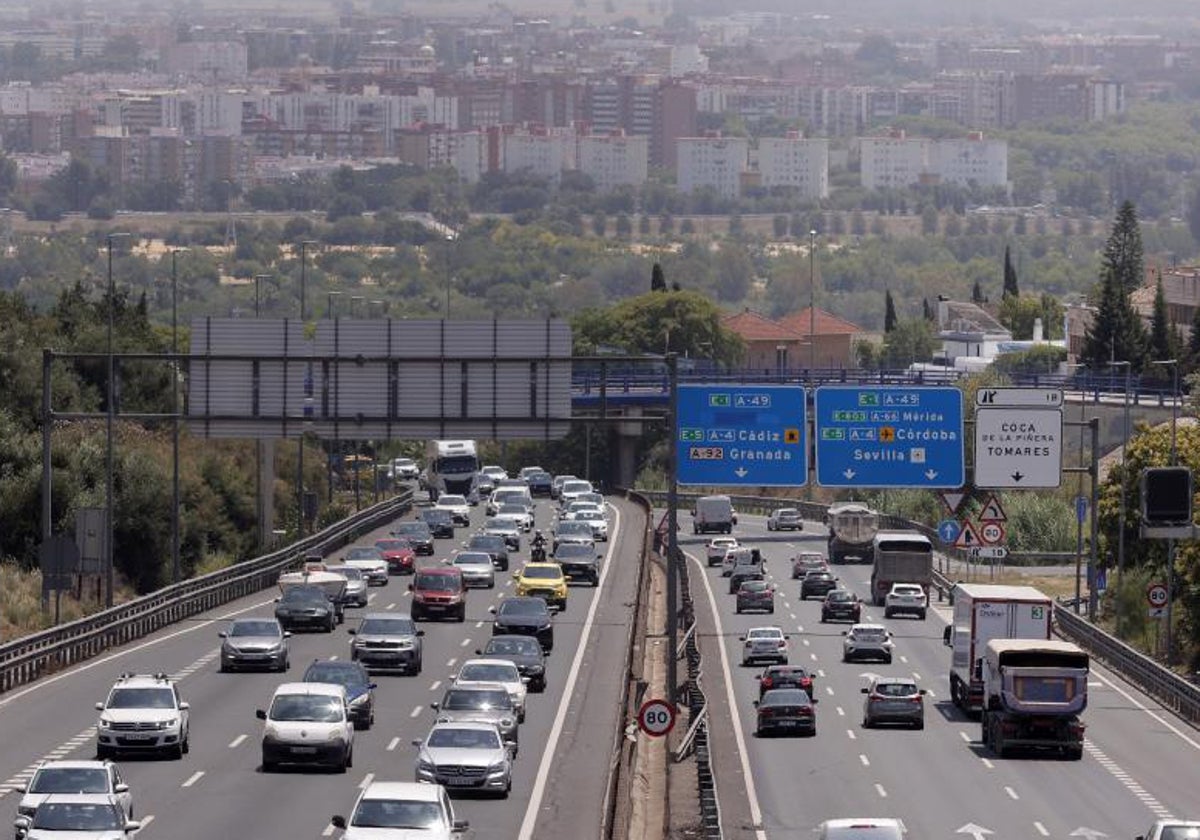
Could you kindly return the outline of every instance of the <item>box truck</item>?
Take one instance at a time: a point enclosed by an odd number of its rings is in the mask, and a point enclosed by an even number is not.
[[[893,583],[910,583],[920,585],[927,595],[932,582],[933,560],[933,547],[931,541],[920,533],[908,531],[879,531],[874,537],[872,547],[873,568],[871,578],[871,593],[874,606],[883,606]],[[924,609],[919,615],[924,619]]]

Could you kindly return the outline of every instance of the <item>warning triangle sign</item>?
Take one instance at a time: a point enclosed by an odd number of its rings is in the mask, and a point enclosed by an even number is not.
[[[1005,522],[1007,518],[997,496],[993,495],[988,498],[978,517],[979,522]]]
[[[963,526],[958,537],[955,542],[955,547],[963,549],[969,549],[978,547],[983,544],[973,524],[969,522],[963,522]]]
[[[957,513],[968,493],[960,492],[942,492],[940,495],[942,502],[951,514]]]

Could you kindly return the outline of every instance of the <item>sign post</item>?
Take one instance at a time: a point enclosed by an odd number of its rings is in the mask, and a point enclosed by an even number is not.
[[[1148,617],[1155,618],[1163,618],[1168,601],[1168,592],[1165,584],[1152,582],[1148,586],[1146,592],[1146,596],[1149,609]]]
[[[975,437],[975,486],[988,489],[1057,488],[1061,482],[1063,427],[1062,414],[1063,396],[1061,391],[1037,389],[1003,388],[986,388],[976,392]]]

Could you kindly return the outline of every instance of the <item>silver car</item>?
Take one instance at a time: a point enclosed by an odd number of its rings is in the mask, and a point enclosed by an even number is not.
[[[387,585],[389,576],[387,563],[379,549],[372,546],[356,546],[349,548],[343,559],[343,564],[359,568],[366,577],[369,584],[382,586]]]
[[[109,794],[51,794],[40,804],[32,817],[18,816],[14,826],[29,840],[50,840],[69,837],[73,840],[121,840],[134,834],[142,826],[138,822],[129,820],[118,802]]]
[[[487,723],[467,722],[435,723],[424,740],[413,740],[419,751],[416,761],[415,781],[440,784],[452,789],[468,789],[495,792],[505,799],[511,789],[512,759],[515,743],[506,743],[496,726]]]
[[[356,567],[342,565],[340,566],[326,566],[327,571],[344,576],[347,580],[347,586],[343,596],[343,604],[364,607],[368,605],[368,581],[362,570]]]
[[[383,669],[402,670],[408,674],[418,674],[422,671],[424,631],[417,628],[413,620],[409,615],[401,613],[370,613],[364,616],[358,627],[348,631],[354,638],[351,644],[351,659],[360,663],[370,671]]]
[[[27,783],[18,786],[17,791],[22,794],[17,810],[17,817],[33,818],[39,805],[55,794],[109,794],[119,804],[127,819],[133,820],[132,797],[129,788],[116,764],[109,760],[81,760],[77,761],[49,761],[41,763]],[[18,837],[24,836],[18,832]]]
[[[436,721],[440,723],[455,722],[477,722],[491,724],[498,728],[504,740],[513,742],[513,755],[517,753],[519,741],[519,725],[517,712],[511,696],[503,684],[478,683],[468,687],[451,687],[446,690],[441,701],[430,704],[437,713]]]
[[[263,668],[280,672],[286,671],[289,666],[289,652],[288,639],[292,634],[285,631],[275,618],[238,618],[231,622],[228,629],[217,634],[222,640],[219,669],[223,673],[239,668]]]
[[[450,559],[443,562],[461,569],[464,585],[468,588],[484,588],[491,589],[495,587],[495,572],[490,553],[483,551],[473,551],[465,550],[457,553]]]
[[[502,537],[510,550],[515,551],[520,551],[522,527],[520,523],[515,517],[506,515],[495,515],[487,520],[484,527],[484,533]]]
[[[842,661],[847,662],[867,660],[878,660],[890,665],[892,658],[893,645],[890,632],[886,627],[876,624],[855,624],[847,631],[843,631],[844,640]]]
[[[924,729],[924,701],[925,689],[919,689],[914,678],[876,676],[871,679],[869,686],[860,689],[865,696],[864,701],[862,724],[864,728],[870,728],[880,723],[902,723],[910,725],[917,729]]]

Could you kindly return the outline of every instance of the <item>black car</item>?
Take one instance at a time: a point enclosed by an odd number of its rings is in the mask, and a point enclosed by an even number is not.
[[[845,589],[833,589],[826,595],[821,607],[821,622],[847,620],[857,624],[861,619],[861,603],[857,596]]]
[[[434,538],[430,527],[423,520],[398,523],[391,532],[392,536],[404,538],[408,540],[417,555],[432,555],[434,551]]]
[[[448,510],[436,508],[431,508],[421,511],[420,518],[429,528],[434,538],[453,538],[455,534],[455,523],[452,515]]]
[[[277,599],[275,610],[275,618],[285,631],[302,628],[322,629],[326,632],[333,632],[338,621],[336,607],[331,601],[324,590],[316,586],[301,585],[288,588],[281,598]]]
[[[530,636],[520,635],[501,635],[492,637],[484,648],[475,650],[477,656],[511,661],[516,665],[522,677],[528,680],[529,691],[544,692],[546,687],[545,660],[542,648],[537,639]]]
[[[527,478],[528,487],[531,496],[541,496],[550,497],[553,480],[550,474],[546,472],[533,472]]]
[[[600,574],[599,567],[599,556],[591,544],[580,544],[562,543],[553,554],[552,560],[561,566],[564,576],[570,579],[581,579],[588,582],[593,586],[598,586]]]
[[[827,571],[811,571],[802,579],[800,590],[800,599],[804,600],[810,597],[816,597],[823,598],[838,587],[838,579],[831,573]]]
[[[773,732],[804,732],[810,735],[816,735],[816,722],[815,705],[817,701],[811,698],[804,690],[788,688],[767,690],[755,704],[757,715],[755,734],[760,736]]]
[[[509,551],[505,538],[495,535],[478,533],[471,536],[464,548],[471,551],[484,551],[491,555],[493,566],[502,571],[509,571]]]
[[[765,580],[765,575],[761,567],[749,566],[739,566],[734,569],[729,578],[729,594],[736,594],[739,590],[743,582],[752,581]]]
[[[788,688],[800,689],[806,692],[811,699],[813,695],[813,677],[804,667],[796,665],[782,665],[774,664],[766,667],[762,674],[756,677],[759,683],[759,698],[769,690]]]
[[[372,682],[366,669],[358,662],[333,660],[315,660],[306,670],[301,681],[342,685],[345,689],[351,717],[356,729],[367,729],[374,724],[374,690],[377,686]]]
[[[545,653],[553,650],[554,636],[552,617],[545,599],[529,596],[515,596],[506,598],[497,606],[488,608],[494,615],[492,631],[493,636],[508,635],[520,635],[536,637]]]

